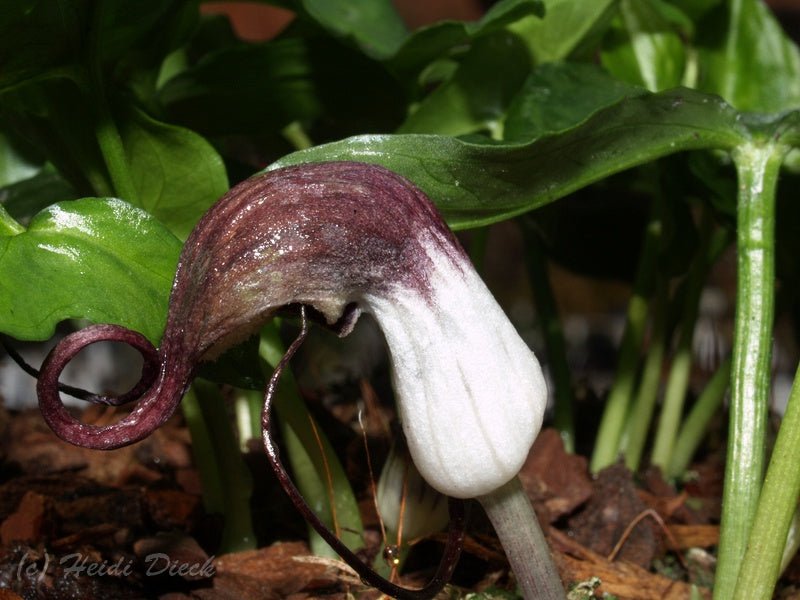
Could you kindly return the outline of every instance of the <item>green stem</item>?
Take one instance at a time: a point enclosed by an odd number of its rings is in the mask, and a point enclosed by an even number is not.
[[[121,137],[112,116],[106,100],[102,82],[98,81],[95,88],[96,113],[95,134],[115,192],[118,197],[134,204],[138,204],[138,194],[132,178]]]
[[[547,351],[549,366],[555,384],[555,406],[554,425],[561,435],[565,448],[569,452],[574,452],[574,426],[572,385],[570,371],[568,364],[565,341],[542,247],[535,232],[528,236],[527,245],[527,262],[537,313],[544,335]]]
[[[741,570],[735,589],[735,599],[756,600],[772,598],[774,588],[780,573],[781,564],[789,530],[796,511],[800,489],[800,471],[797,467],[797,457],[800,450],[800,369],[798,369],[788,404],[777,437],[759,501],[743,563],[748,567]]]
[[[666,282],[663,278],[659,278],[657,295],[653,304],[654,320],[651,342],[647,354],[636,399],[628,421],[625,451],[625,463],[631,471],[636,471],[639,466],[656,403],[658,395],[664,352],[665,352],[668,309],[668,294]]]
[[[692,346],[699,309],[700,298],[709,270],[727,243],[728,236],[725,230],[712,231],[713,224],[709,212],[705,211],[701,228],[701,246],[687,276],[678,343],[673,358],[665,390],[664,399],[654,442],[651,462],[666,473],[669,467],[677,436],[689,383],[693,355]]]
[[[285,126],[281,132],[285,139],[298,151],[310,148],[315,145],[302,126],[299,121],[295,121]]]
[[[796,506],[789,527],[786,541],[782,555],[781,563],[779,571],[782,574],[793,560],[800,546],[800,506]]]
[[[235,407],[237,427],[239,432],[241,450],[246,452],[248,440],[261,440],[261,427],[260,414],[263,403],[263,392],[256,390],[251,390],[237,389],[235,397]]]
[[[224,401],[216,385],[202,380],[196,380],[193,385],[193,391],[184,397],[184,414],[193,437],[193,445],[196,461],[204,487],[210,497],[205,506],[215,511],[220,509],[225,519],[220,552],[233,552],[256,548],[256,540],[253,530],[250,506],[252,491],[252,481],[250,473],[243,459],[226,410]]]
[[[213,448],[211,438],[199,400],[192,385],[186,392],[181,402],[181,409],[190,433],[192,453],[201,480],[204,508],[207,513],[214,514],[224,514],[223,491],[219,475],[219,469],[218,460]]]
[[[650,220],[647,226],[641,256],[636,275],[632,296],[628,305],[625,328],[619,351],[619,356],[614,381],[607,400],[590,465],[592,472],[596,472],[612,464],[617,460],[630,402],[635,387],[639,355],[646,326],[648,307],[648,299],[652,292],[654,276],[656,270],[662,230],[659,202],[654,202]]]
[[[134,204],[138,204],[138,194],[129,167],[128,161],[122,141],[108,103],[104,80],[98,58],[101,54],[101,32],[103,32],[105,3],[99,1],[94,8],[93,23],[89,45],[92,50],[89,67],[91,96],[95,111],[95,136],[99,146],[115,192],[118,197]]]
[[[25,228],[10,215],[2,204],[0,204],[0,236],[13,236],[24,232]]]
[[[530,502],[518,478],[515,477],[502,487],[478,499],[490,520],[502,544],[523,596],[527,600],[553,600],[565,598],[565,592],[551,555],[550,550]]]
[[[749,144],[736,148],[733,155],[738,177],[737,236],[737,297],[731,379],[731,397],[727,454],[723,496],[721,529],[714,599],[719,600],[732,598],[755,514],[763,476],[774,303],[774,232],[775,192],[779,170],[786,149],[781,146],[759,146]]]
[[[704,437],[709,422],[721,406],[730,380],[731,360],[729,356],[720,365],[693,406],[689,414],[682,425],[673,449],[671,459],[666,474],[669,478],[677,478],[685,472]]]

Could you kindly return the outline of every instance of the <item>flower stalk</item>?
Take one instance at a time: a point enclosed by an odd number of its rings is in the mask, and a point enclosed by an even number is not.
[[[733,154],[738,176],[737,236],[737,297],[731,377],[731,394],[728,442],[722,509],[721,532],[714,596],[718,600],[732,598],[746,549],[760,494],[763,476],[774,306],[774,243],[775,193],[779,170],[787,148],[777,145],[757,145],[752,143],[738,147]]]
[[[565,597],[561,581],[550,553],[549,548],[530,501],[521,484],[519,478],[515,477],[501,487],[488,494],[478,498],[493,526],[505,550],[523,597],[527,600],[557,600]]]

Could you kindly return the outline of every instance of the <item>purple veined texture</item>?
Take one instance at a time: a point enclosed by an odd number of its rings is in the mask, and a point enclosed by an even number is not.
[[[281,307],[300,306],[304,321],[307,307],[327,326],[346,336],[362,311],[373,313],[389,344],[399,410],[413,460],[426,480],[441,492],[460,499],[483,496],[515,477],[541,425],[547,392],[540,366],[470,264],[464,252],[428,198],[405,179],[381,167],[350,161],[299,165],[256,175],[233,188],[204,215],[183,247],[172,289],[165,331],[157,351],[139,334],[114,325],[98,325],[72,334],[60,342],[44,362],[38,385],[41,409],[48,424],[66,441],[92,448],[116,448],[143,439],[172,415],[201,361],[212,360],[253,333]],[[100,428],[77,421],[63,408],[58,393],[58,375],[82,347],[99,340],[123,341],[137,348],[146,360],[142,380],[131,393],[104,402],[116,405],[142,392],[134,411],[117,423]],[[275,451],[272,464],[285,489],[308,519],[312,515],[287,478]],[[269,388],[265,398],[264,442],[269,456],[274,450],[268,428]],[[404,593],[377,580],[374,585],[392,595],[418,599],[426,594]],[[458,555],[450,548],[445,563]]]
[[[409,182],[384,168],[357,163],[322,163],[287,168],[252,177],[221,198],[201,220],[183,247],[171,294],[167,322],[160,346],[157,350],[140,334],[115,325],[94,325],[65,337],[46,359],[39,376],[38,390],[42,415],[57,435],[76,445],[106,450],[136,442],[151,433],[171,416],[192,379],[199,361],[215,359],[220,353],[251,335],[282,306],[300,305],[306,331],[306,306],[313,308],[326,325],[346,335],[362,310],[359,302],[367,295],[377,296],[400,285],[424,299],[431,293],[428,277],[433,268],[430,245],[456,268],[467,258],[429,200]],[[145,359],[141,381],[133,390],[118,398],[93,398],[116,406],[139,397],[135,409],[118,423],[101,427],[83,424],[69,414],[60,401],[58,377],[68,362],[84,347],[99,340],[130,343]],[[421,590],[406,590],[380,577],[356,557],[316,517],[294,487],[280,461],[270,433],[270,399],[281,371],[300,341],[293,345],[273,376],[265,394],[264,443],[274,471],[297,508],[368,583],[395,597],[417,599],[434,596],[448,580],[460,553],[465,524],[463,502],[451,500],[451,528],[440,568],[429,584]],[[423,232],[429,245],[419,243]]]
[[[97,449],[112,449],[127,445],[143,438],[164,423],[172,414],[180,401],[184,390],[175,388],[183,378],[168,376],[158,352],[143,335],[119,326],[100,324],[90,326],[68,335],[52,350],[44,362],[38,375],[37,390],[40,408],[44,419],[54,432],[64,440],[79,446]],[[61,402],[58,378],[68,362],[84,348],[90,344],[102,341],[112,341],[126,343],[138,350],[143,358],[142,374],[138,383],[129,392],[117,397],[102,397],[87,395],[82,396],[91,402],[117,406],[138,400],[136,408],[122,420],[111,425],[97,426],[82,423],[70,414]]]
[[[250,336],[280,308],[289,305],[306,305],[314,308],[327,324],[343,335],[349,332],[360,312],[357,302],[363,295],[400,282],[425,292],[430,259],[416,241],[420,228],[436,230],[442,252],[460,260],[464,254],[426,196],[400,176],[380,167],[355,162],[305,164],[256,175],[234,187],[205,214],[185,243],[172,287],[166,327],[158,351],[139,334],[115,325],[95,325],[67,336],[54,348],[41,369],[37,391],[44,418],[59,437],[78,446],[109,450],[139,441],[165,422],[177,407],[200,362],[218,357],[223,351]],[[100,428],[79,422],[65,410],[58,395],[58,377],[65,366],[84,346],[100,341],[115,341],[129,343],[143,354],[145,366],[141,383],[123,397],[104,401],[111,405],[139,399],[135,409],[120,422]]]

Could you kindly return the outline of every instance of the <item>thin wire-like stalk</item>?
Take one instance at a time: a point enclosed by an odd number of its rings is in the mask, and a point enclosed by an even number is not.
[[[289,497],[295,507],[318,533],[363,580],[385,594],[403,600],[426,600],[438,594],[448,582],[457,563],[463,543],[467,515],[464,501],[450,498],[449,507],[451,521],[448,536],[439,566],[427,585],[420,589],[403,588],[384,578],[364,562],[333,533],[308,504],[289,476],[281,461],[279,451],[271,435],[272,423],[271,415],[273,400],[276,396],[279,381],[284,369],[308,334],[308,323],[305,311],[305,307],[301,307],[302,326],[300,333],[277,364],[265,390],[262,418],[263,443],[270,464],[284,491]]]
[[[779,170],[786,150],[783,146],[747,144],[736,149],[733,154],[738,176],[737,233],[737,298],[731,379],[731,395],[728,444],[723,497],[720,541],[714,595],[715,600],[732,599],[744,557],[759,498],[763,476],[774,305],[774,234],[775,192]]]
[[[734,600],[767,600],[771,598],[779,575],[788,534],[797,509],[798,497],[800,493],[800,471],[797,467],[797,457],[800,450],[800,369],[798,369],[784,416],[777,437],[763,487],[743,563],[748,566],[740,571],[734,594]]]
[[[363,526],[350,482],[328,439],[313,424],[313,419],[299,393],[292,371],[287,368],[273,398],[288,457],[298,486],[303,495],[308,498],[320,513],[320,518],[330,527],[339,528],[343,542],[350,548],[355,549],[363,546]],[[284,347],[274,324],[263,327],[259,349],[259,353],[268,374],[283,358]],[[324,556],[334,556],[328,544],[315,531],[310,530],[310,543],[313,553]]]
[[[516,477],[503,486],[487,495],[478,498],[493,526],[499,538],[523,596],[527,600],[556,600],[565,598],[565,592],[534,510],[518,478]]]

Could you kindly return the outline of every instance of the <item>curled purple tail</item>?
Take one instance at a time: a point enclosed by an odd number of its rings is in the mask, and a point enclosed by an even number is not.
[[[37,390],[40,408],[46,422],[61,439],[79,446],[96,449],[113,449],[137,442],[150,434],[167,420],[174,412],[191,378],[191,369],[185,366],[168,366],[165,359],[143,335],[120,326],[103,324],[90,326],[73,333],[61,340],[44,361],[38,379]],[[142,355],[144,362],[139,382],[129,391],[118,397],[91,397],[93,402],[116,406],[138,400],[136,407],[124,418],[112,425],[96,426],[82,423],[70,414],[62,403],[59,393],[59,376],[68,363],[86,346],[101,341],[123,342],[133,347]]]

